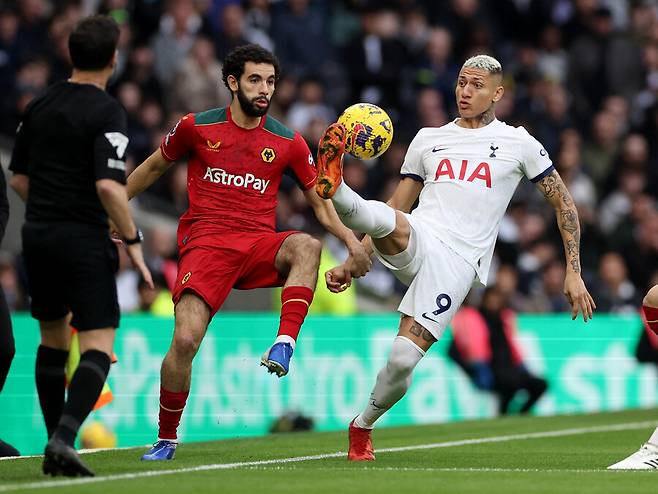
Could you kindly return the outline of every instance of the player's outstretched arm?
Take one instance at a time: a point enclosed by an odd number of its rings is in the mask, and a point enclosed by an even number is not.
[[[304,195],[311,206],[317,219],[324,227],[328,231],[342,241],[346,246],[349,253],[349,257],[345,264],[350,266],[351,276],[358,277],[364,276],[371,268],[372,262],[369,255],[362,244],[350,229],[343,225],[330,200],[320,198],[313,187],[311,189],[304,191]]]
[[[142,192],[153,184],[159,177],[163,175],[173,162],[166,159],[159,148],[151,155],[130,174],[127,179],[126,188],[129,200]]]
[[[572,307],[572,319],[576,318],[580,311],[585,322],[592,317],[593,312],[596,307],[595,302],[587,290],[581,276],[580,255],[580,228],[577,210],[570,194],[557,171],[553,170],[550,174],[540,180],[537,184],[539,189],[555,209],[557,222],[563,241],[566,259],[566,274],[564,288],[564,293]]]

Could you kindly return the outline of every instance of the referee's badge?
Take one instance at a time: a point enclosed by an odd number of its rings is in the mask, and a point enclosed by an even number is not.
[[[190,271],[185,274],[181,282],[181,284],[185,284],[190,278],[192,274],[192,272]]]

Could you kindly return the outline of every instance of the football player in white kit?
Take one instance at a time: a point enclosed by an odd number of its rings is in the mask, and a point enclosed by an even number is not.
[[[522,127],[515,128],[495,119],[495,105],[503,96],[501,64],[491,56],[479,55],[467,60],[461,68],[456,85],[456,99],[460,117],[440,128],[422,128],[411,142],[401,169],[401,180],[388,203],[364,200],[342,181],[342,158],[347,133],[341,124],[331,124],[319,142],[317,192],[322,197],[331,199],[343,223],[349,228],[368,234],[364,241],[369,252],[373,252],[396,276],[409,287],[398,309],[403,316],[387,362],[379,373],[367,407],[350,423],[348,459],[356,461],[375,460],[370,434],[376,420],[401,398],[409,387],[413,370],[434,342],[438,340],[475,282],[486,283],[499,225],[518,183],[524,176],[534,182],[554,208],[565,251],[567,267],[564,292],[572,307],[573,320],[581,312],[585,321],[591,318],[595,305],[582,280],[579,255],[580,231],[577,210],[568,191],[543,147]],[[348,287],[351,281],[350,265],[342,264],[325,273],[328,288],[337,293]],[[419,206],[410,213],[411,207],[418,198]]]
[[[609,466],[608,469],[615,470],[654,470],[658,469],[658,426],[651,435],[647,442],[642,445],[639,450],[624,459]],[[654,285],[644,297],[642,309],[644,322],[653,333],[658,334],[658,285]]]

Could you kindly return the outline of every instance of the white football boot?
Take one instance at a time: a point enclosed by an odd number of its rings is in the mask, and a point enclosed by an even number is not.
[[[654,470],[658,469],[658,447],[649,443],[645,443],[639,450],[626,458],[606,468],[614,470]]]

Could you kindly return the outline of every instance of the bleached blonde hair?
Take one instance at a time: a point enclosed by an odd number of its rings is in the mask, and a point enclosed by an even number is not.
[[[487,55],[480,54],[472,57],[466,60],[461,68],[472,68],[484,70],[488,72],[492,75],[502,75],[502,66],[498,60],[491,56]]]

